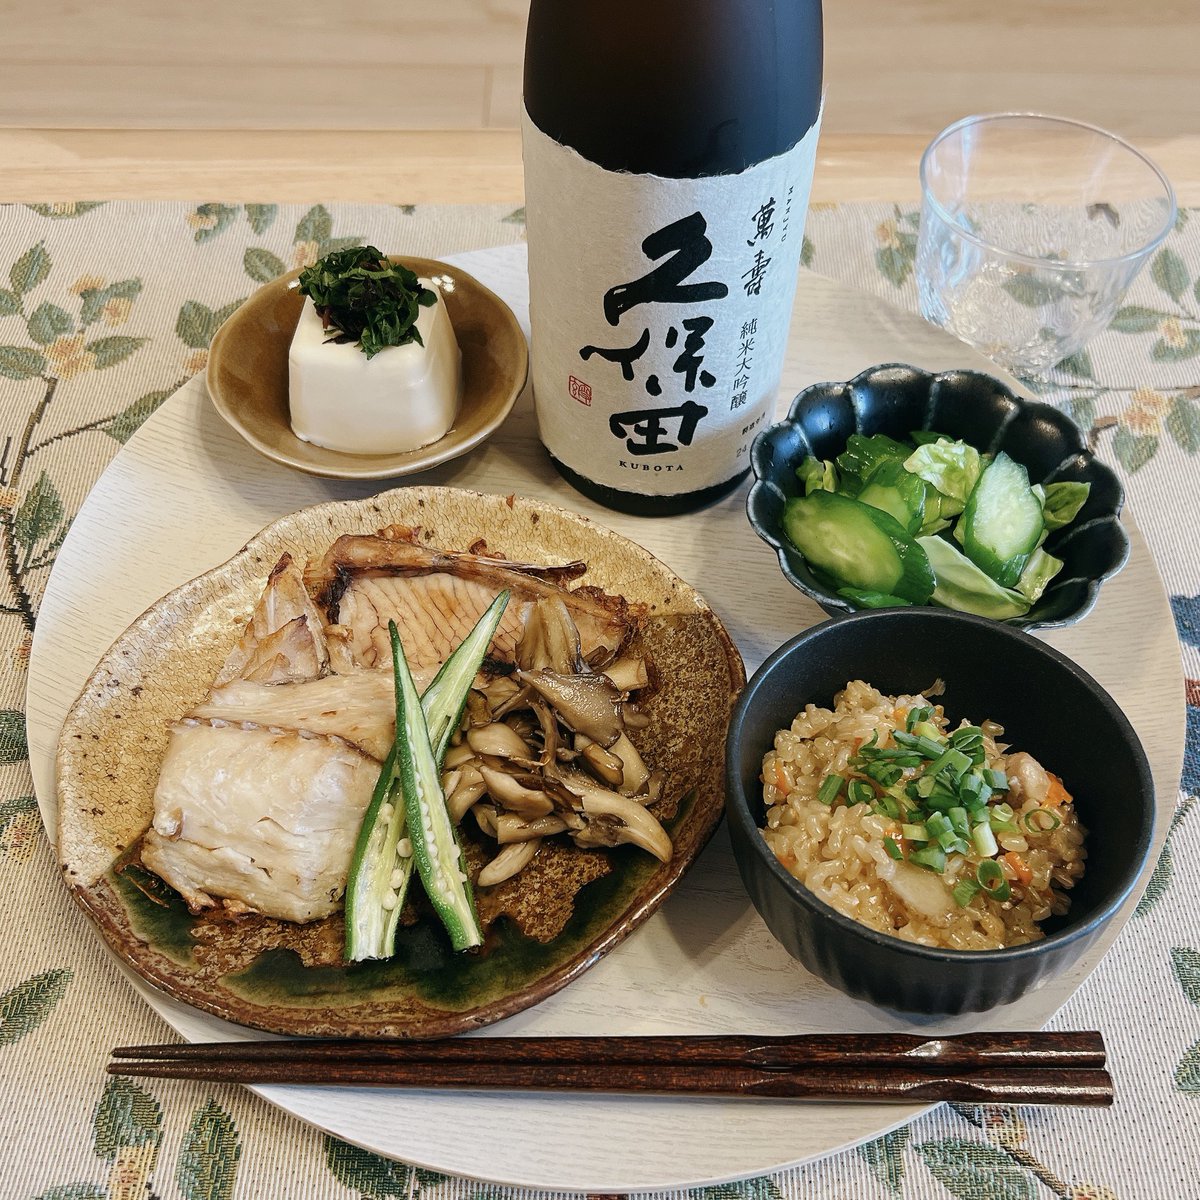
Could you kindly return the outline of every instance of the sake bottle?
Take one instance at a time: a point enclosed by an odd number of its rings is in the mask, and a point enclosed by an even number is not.
[[[613,509],[645,515],[671,515],[704,506],[731,491],[747,473],[751,440],[773,417],[797,276],[822,103],[822,24],[820,0],[531,0],[525,55],[523,138],[530,287],[532,378],[540,437],[561,475],[586,496]]]

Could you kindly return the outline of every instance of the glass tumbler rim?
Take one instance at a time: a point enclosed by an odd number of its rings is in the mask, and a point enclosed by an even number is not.
[[[940,219],[954,229],[956,235],[982,249],[1002,255],[1017,262],[1045,270],[1076,270],[1118,266],[1150,254],[1163,243],[1177,221],[1178,209],[1176,195],[1168,177],[1150,157],[1122,137],[1100,126],[1073,118],[1035,111],[1005,111],[1001,112],[970,114],[945,127],[928,144],[922,154],[919,167],[919,176],[923,203],[927,203]],[[1071,127],[1099,135],[1124,149],[1149,168],[1164,190],[1167,208],[1162,228],[1138,248],[1111,257],[1080,260],[1049,259],[1006,248],[980,237],[953,217],[938,200],[929,187],[928,176],[931,157],[941,143],[965,128],[989,122],[1010,121],[1016,119],[1039,121]]]

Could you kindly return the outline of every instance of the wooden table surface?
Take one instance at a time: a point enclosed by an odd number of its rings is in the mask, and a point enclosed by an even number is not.
[[[174,199],[240,201],[374,201],[404,203],[522,203],[523,193],[519,132],[507,128],[454,131],[322,131],[31,129],[0,129],[0,201],[46,201],[72,199]],[[821,137],[813,202],[884,201],[911,203],[919,198],[917,167],[926,139],[918,135],[829,133]],[[1181,204],[1200,205],[1200,133],[1136,140],[1173,181]]]

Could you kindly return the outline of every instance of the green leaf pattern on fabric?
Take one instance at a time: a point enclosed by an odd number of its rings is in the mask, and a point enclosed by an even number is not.
[[[173,389],[151,392],[136,400],[120,412],[103,423],[101,428],[118,442],[124,444],[158,408],[173,393]]]
[[[1176,832],[1194,806],[1198,803],[1197,798],[1188,796],[1180,804],[1174,814],[1165,839],[1163,847],[1146,888],[1135,910],[1135,916],[1141,917],[1149,913],[1167,892],[1175,872],[1172,845]]]
[[[59,306],[49,301],[45,301],[28,317],[27,326],[30,337],[40,345],[48,345],[61,335],[69,334],[74,331],[74,322],[70,315]]]
[[[161,1137],[163,1118],[162,1107],[152,1095],[132,1079],[112,1076],[107,1082],[93,1118],[94,1149],[98,1157],[111,1161],[126,1147],[140,1146],[152,1142],[157,1144]]]
[[[1037,1180],[1002,1150],[979,1142],[953,1138],[923,1142],[917,1149],[929,1170],[948,1192],[959,1200],[1037,1200]]]
[[[328,1168],[340,1183],[370,1200],[401,1200],[409,1196],[413,1168],[352,1145],[330,1135],[324,1135],[325,1158]]]
[[[901,1197],[905,1174],[903,1151],[911,1136],[911,1127],[904,1126],[880,1138],[857,1147],[858,1153],[868,1165],[873,1175],[896,1197]]]
[[[0,763],[13,763],[24,762],[28,757],[24,714],[17,710],[5,709],[0,711]]]
[[[47,366],[46,359],[43,354],[30,348],[13,345],[0,345],[0,376],[16,380],[26,380],[43,374]]]
[[[9,272],[9,280],[14,293],[21,296],[36,288],[46,280],[51,270],[51,260],[43,242],[39,243],[22,254],[12,265]]]
[[[237,1128],[231,1116],[212,1099],[196,1110],[180,1151],[176,1172],[176,1181],[184,1200],[232,1200],[241,1150]]]
[[[74,974],[67,968],[55,968],[31,977],[0,995],[0,1047],[12,1045],[31,1033],[46,1021],[63,997]]]
[[[247,248],[242,262],[247,275],[256,282],[265,284],[285,273],[286,267],[280,258],[266,248]]]

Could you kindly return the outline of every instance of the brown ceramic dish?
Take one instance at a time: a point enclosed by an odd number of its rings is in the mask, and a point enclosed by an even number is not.
[[[448,277],[454,285],[443,289],[445,302],[462,354],[463,392],[458,420],[446,437],[417,450],[376,455],[346,454],[297,439],[290,426],[288,402],[288,350],[305,299],[288,284],[300,274],[297,270],[270,282],[249,297],[220,328],[212,340],[206,375],[207,389],[218,412],[251,446],[273,461],[319,476],[352,479],[385,479],[422,471],[465,453],[484,441],[506,418],[527,380],[528,346],[516,317],[500,298],[461,268],[436,260],[414,257],[394,258],[424,277]]]
[[[331,1036],[436,1037],[480,1027],[540,1002],[582,973],[652,914],[702,849],[721,818],[724,792],[721,754],[732,705],[745,681],[742,661],[718,618],[695,591],[643,548],[572,513],[534,501],[442,488],[408,487],[363,500],[319,505],[282,518],[266,528],[230,561],[173,591],[135,621],[103,658],[66,719],[58,751],[59,850],[66,883],[113,949],[144,978],[175,997],[225,1019],[279,1033]],[[257,917],[230,921],[190,915],[177,895],[137,869],[120,869],[151,817],[153,795],[170,723],[202,697],[260,593],[266,574],[285,548],[298,556],[319,554],[342,532],[367,532],[392,522],[419,526],[430,544],[461,549],[482,536],[490,548],[529,562],[587,561],[583,582],[647,605],[642,637],[663,682],[644,710],[651,719],[638,744],[668,780],[661,811],[675,850],[665,865],[633,847],[595,852],[548,844],[522,875],[489,891],[490,929],[483,954],[453,955],[432,914],[402,930],[394,959],[346,966],[341,962],[342,916],[303,926]]]

